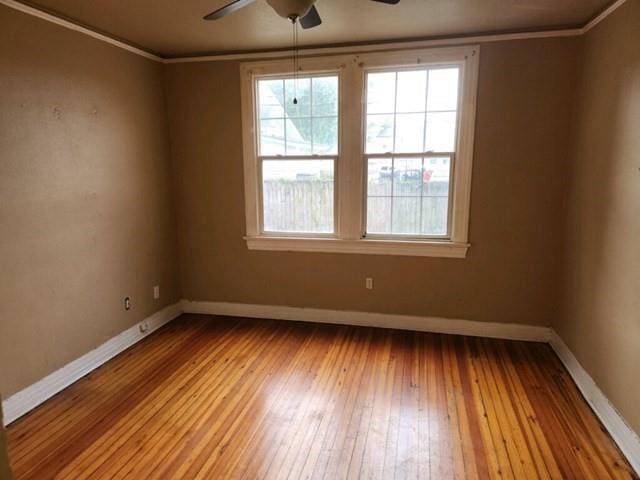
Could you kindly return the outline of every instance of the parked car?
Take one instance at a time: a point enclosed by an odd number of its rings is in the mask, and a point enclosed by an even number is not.
[[[404,181],[418,181],[422,180],[422,169],[409,169],[407,170],[397,172],[397,177]]]
[[[393,168],[390,166],[382,166],[380,169],[379,173],[379,177],[382,178],[391,178],[392,176]]]

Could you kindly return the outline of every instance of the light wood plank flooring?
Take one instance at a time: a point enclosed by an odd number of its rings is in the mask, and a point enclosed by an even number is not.
[[[13,469],[18,479],[195,479],[322,478],[429,479],[582,479],[637,478],[584,400],[560,362],[548,345],[357,327],[184,315],[45,403],[41,407],[11,425],[8,431]]]

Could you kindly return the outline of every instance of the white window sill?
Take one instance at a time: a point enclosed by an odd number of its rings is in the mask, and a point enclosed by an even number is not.
[[[343,253],[434,257],[459,258],[465,258],[470,245],[466,243],[459,243],[448,241],[388,240],[371,239],[349,240],[330,238],[281,237],[271,236],[258,236],[256,237],[244,237],[249,250],[276,251],[308,252]]]

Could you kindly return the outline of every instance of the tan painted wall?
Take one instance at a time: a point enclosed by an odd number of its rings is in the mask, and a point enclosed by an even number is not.
[[[574,137],[572,181],[568,197],[568,207],[564,290],[561,314],[555,324],[556,329],[600,387],[636,431],[640,433],[640,251],[640,50],[640,1],[630,0],[585,37],[581,89],[578,97]]]
[[[5,397],[27,386],[88,351],[179,297],[175,249],[176,242],[171,198],[170,165],[166,113],[164,108],[162,66],[94,39],[0,6],[0,256],[3,265],[0,283],[0,391]],[[125,312],[121,303],[127,294],[133,298],[133,310]],[[152,286],[161,285],[161,301],[152,300]]]
[[[562,231],[561,216],[558,211],[564,185],[571,95],[574,87],[579,43],[578,39],[550,39],[488,44],[482,46],[471,211],[470,240],[473,245],[466,260],[337,254],[262,252],[248,251],[242,238],[245,233],[239,79],[238,62],[219,62],[170,65],[166,67],[166,87],[176,184],[181,275],[183,295],[187,299],[271,304],[450,317],[486,321],[550,325],[557,292],[557,263]],[[364,278],[375,277],[375,291],[364,289]]]
[[[11,473],[8,456],[7,449],[7,442],[6,433],[4,427],[2,408],[2,402],[0,397],[0,480],[10,480],[12,476]]]

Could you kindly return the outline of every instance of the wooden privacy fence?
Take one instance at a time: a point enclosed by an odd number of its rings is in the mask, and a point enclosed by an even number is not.
[[[370,211],[368,215],[369,231],[373,233],[440,234],[446,233],[448,210],[448,182],[435,181],[422,184],[414,182],[404,182],[396,180],[394,197],[392,199],[389,189],[372,188],[368,203],[376,209]],[[264,226],[265,231],[333,232],[334,211],[334,185],[332,179],[317,179],[287,180],[265,180],[263,184]]]
[[[334,185],[331,179],[312,179],[308,180],[268,180],[263,183],[264,227],[265,231],[290,231],[329,232],[333,231]]]

